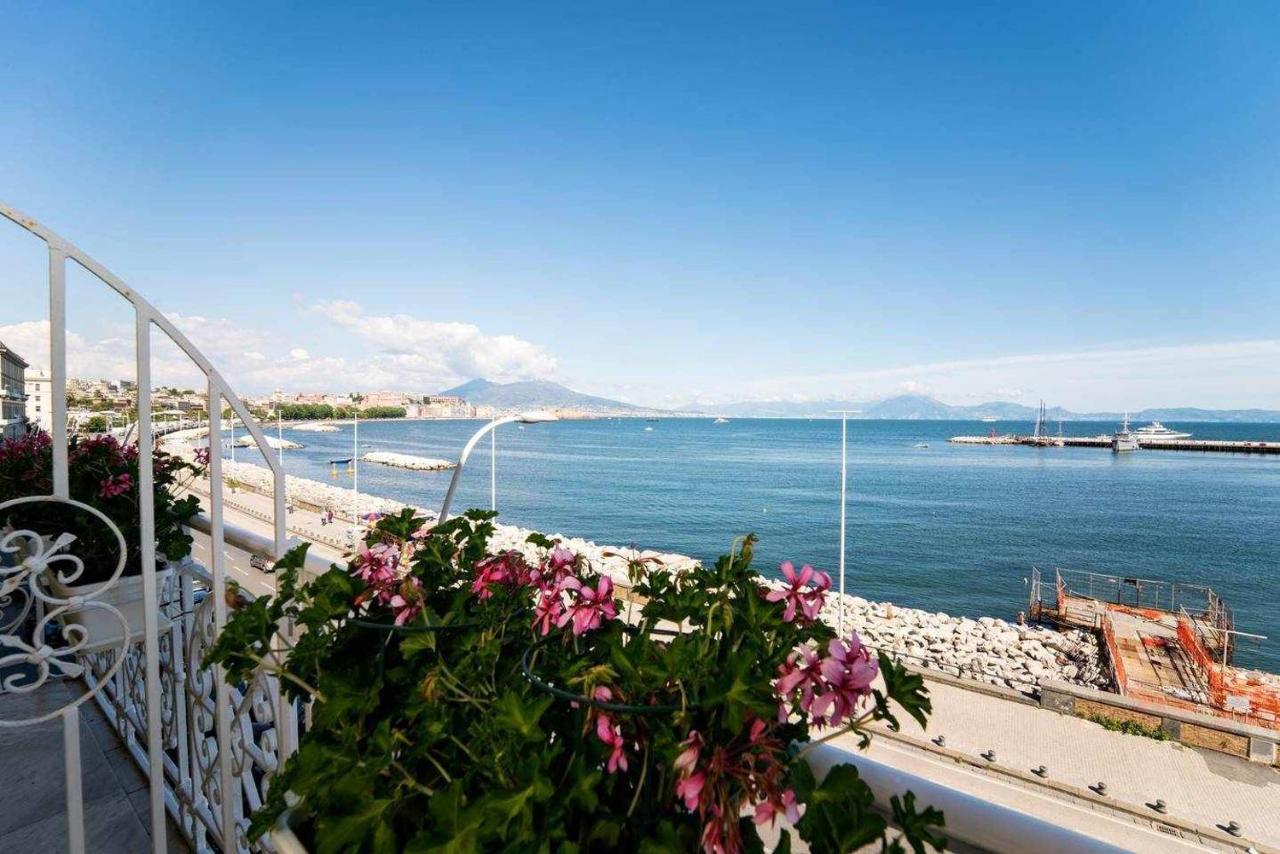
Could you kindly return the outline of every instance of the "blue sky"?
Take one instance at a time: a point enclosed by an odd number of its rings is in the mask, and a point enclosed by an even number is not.
[[[5,88],[0,101],[0,196],[93,254],[184,325],[243,390],[391,387],[431,391],[473,375],[553,378],[587,391],[658,404],[782,397],[870,397],[921,390],[952,402],[1040,398],[1079,408],[1187,405],[1280,407],[1280,241],[1280,12],[1273,4],[417,4],[373,10],[286,4],[155,4],[118,6],[10,5],[0,38]],[[11,228],[0,229],[0,339],[32,341],[44,311],[39,246]],[[84,291],[70,317],[79,369],[115,372],[128,317]]]

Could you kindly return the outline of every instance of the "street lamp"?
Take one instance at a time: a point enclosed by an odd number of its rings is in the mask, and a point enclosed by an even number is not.
[[[842,410],[830,411],[841,416],[841,470],[840,503],[839,560],[839,604],[837,624],[837,630],[842,638],[844,635],[845,587],[846,520],[847,472],[847,418],[849,414],[858,414],[860,410]]]
[[[443,522],[448,518],[448,513],[464,466],[474,448],[485,434],[504,424],[515,423],[529,424],[558,421],[556,414],[543,410],[532,410],[515,415],[492,420],[478,430],[468,441],[462,451],[450,482],[438,519],[438,523]]]
[[[281,464],[283,461],[283,448],[281,410],[280,407],[281,393],[280,389],[276,389],[274,393],[274,400],[277,418],[278,459]]]

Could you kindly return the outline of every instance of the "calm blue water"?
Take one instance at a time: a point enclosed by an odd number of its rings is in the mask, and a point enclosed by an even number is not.
[[[1024,580],[1034,564],[1210,584],[1235,608],[1238,628],[1272,636],[1260,649],[1240,650],[1240,663],[1280,671],[1280,593],[1280,457],[1147,451],[1118,456],[1101,449],[947,445],[952,434],[985,435],[990,426],[974,422],[850,421],[848,588],[861,596],[950,613],[1012,617],[1027,604]],[[719,426],[706,419],[620,419],[501,427],[498,436],[498,507],[504,522],[621,545],[630,543],[710,559],[727,550],[735,535],[754,531],[760,536],[759,565],[765,569],[787,558],[834,571],[838,563],[839,421],[737,420]],[[480,422],[362,422],[360,451],[385,450],[453,459]],[[439,507],[450,473],[414,473],[367,463],[361,466],[361,489],[428,507]],[[284,454],[291,474],[330,481],[329,458],[351,455],[351,427],[334,434],[284,431],[307,448]],[[467,466],[455,508],[489,505],[489,453],[486,439]],[[1188,424],[1195,437],[1280,441],[1280,425]],[[1073,423],[1067,433],[1092,436],[1116,429],[1113,423]],[[999,431],[1031,433],[1031,424],[1000,422]],[[351,485],[345,472],[332,482]]]

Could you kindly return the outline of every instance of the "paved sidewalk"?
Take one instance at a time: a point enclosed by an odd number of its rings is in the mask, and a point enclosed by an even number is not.
[[[924,749],[893,743],[891,733],[877,738],[881,750],[893,748],[900,757],[904,750],[928,760],[927,751],[956,769],[956,752],[978,765],[1013,771],[1019,779],[979,767],[965,770],[971,780],[1004,781],[1010,804],[1020,809],[1046,797],[1063,804],[1070,802],[1090,808],[1094,797],[1087,789],[1103,780],[1108,790],[1102,804],[1117,804],[1154,821],[1163,818],[1147,805],[1163,798],[1170,818],[1198,826],[1221,837],[1227,821],[1238,821],[1245,840],[1280,850],[1280,769],[1174,743],[1109,731],[1096,723],[931,680],[927,682],[935,708],[926,733],[911,719],[903,715],[901,736]],[[1045,764],[1048,780],[1081,790],[1090,800],[1074,797],[1039,783],[1028,771]],[[936,749],[929,739],[945,735],[946,751]],[[979,754],[994,749],[995,761],[990,763]]]

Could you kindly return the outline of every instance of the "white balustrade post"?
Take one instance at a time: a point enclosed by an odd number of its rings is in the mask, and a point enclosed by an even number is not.
[[[68,834],[68,847],[71,854],[83,854],[85,850],[85,836],[83,814],[82,768],[80,750],[80,730],[79,709],[78,705],[65,708],[62,713],[64,742],[64,764],[66,792]]]
[[[152,843],[155,854],[163,854],[167,851],[164,793],[160,665],[159,658],[159,600],[156,575],[156,548],[153,463],[154,455],[151,413],[151,317],[141,306],[136,311],[136,375],[138,395],[138,440],[141,574],[143,585],[143,606],[147,720],[147,748],[149,771]]]
[[[51,375],[53,490],[56,497],[69,498],[67,446],[66,306],[65,291],[65,268],[66,254],[63,248],[50,243],[49,248],[50,349]]]
[[[233,850],[236,824],[235,799],[239,798],[239,790],[234,778],[231,751],[231,701],[224,668],[217,665],[214,669],[215,689],[218,772],[221,797],[220,810],[224,851]],[[209,453],[210,495],[210,545],[213,605],[215,634],[220,634],[225,626],[227,615],[222,463],[221,456]],[[210,379],[208,386],[208,412],[210,424],[210,436],[220,435],[221,403],[221,389]]]

